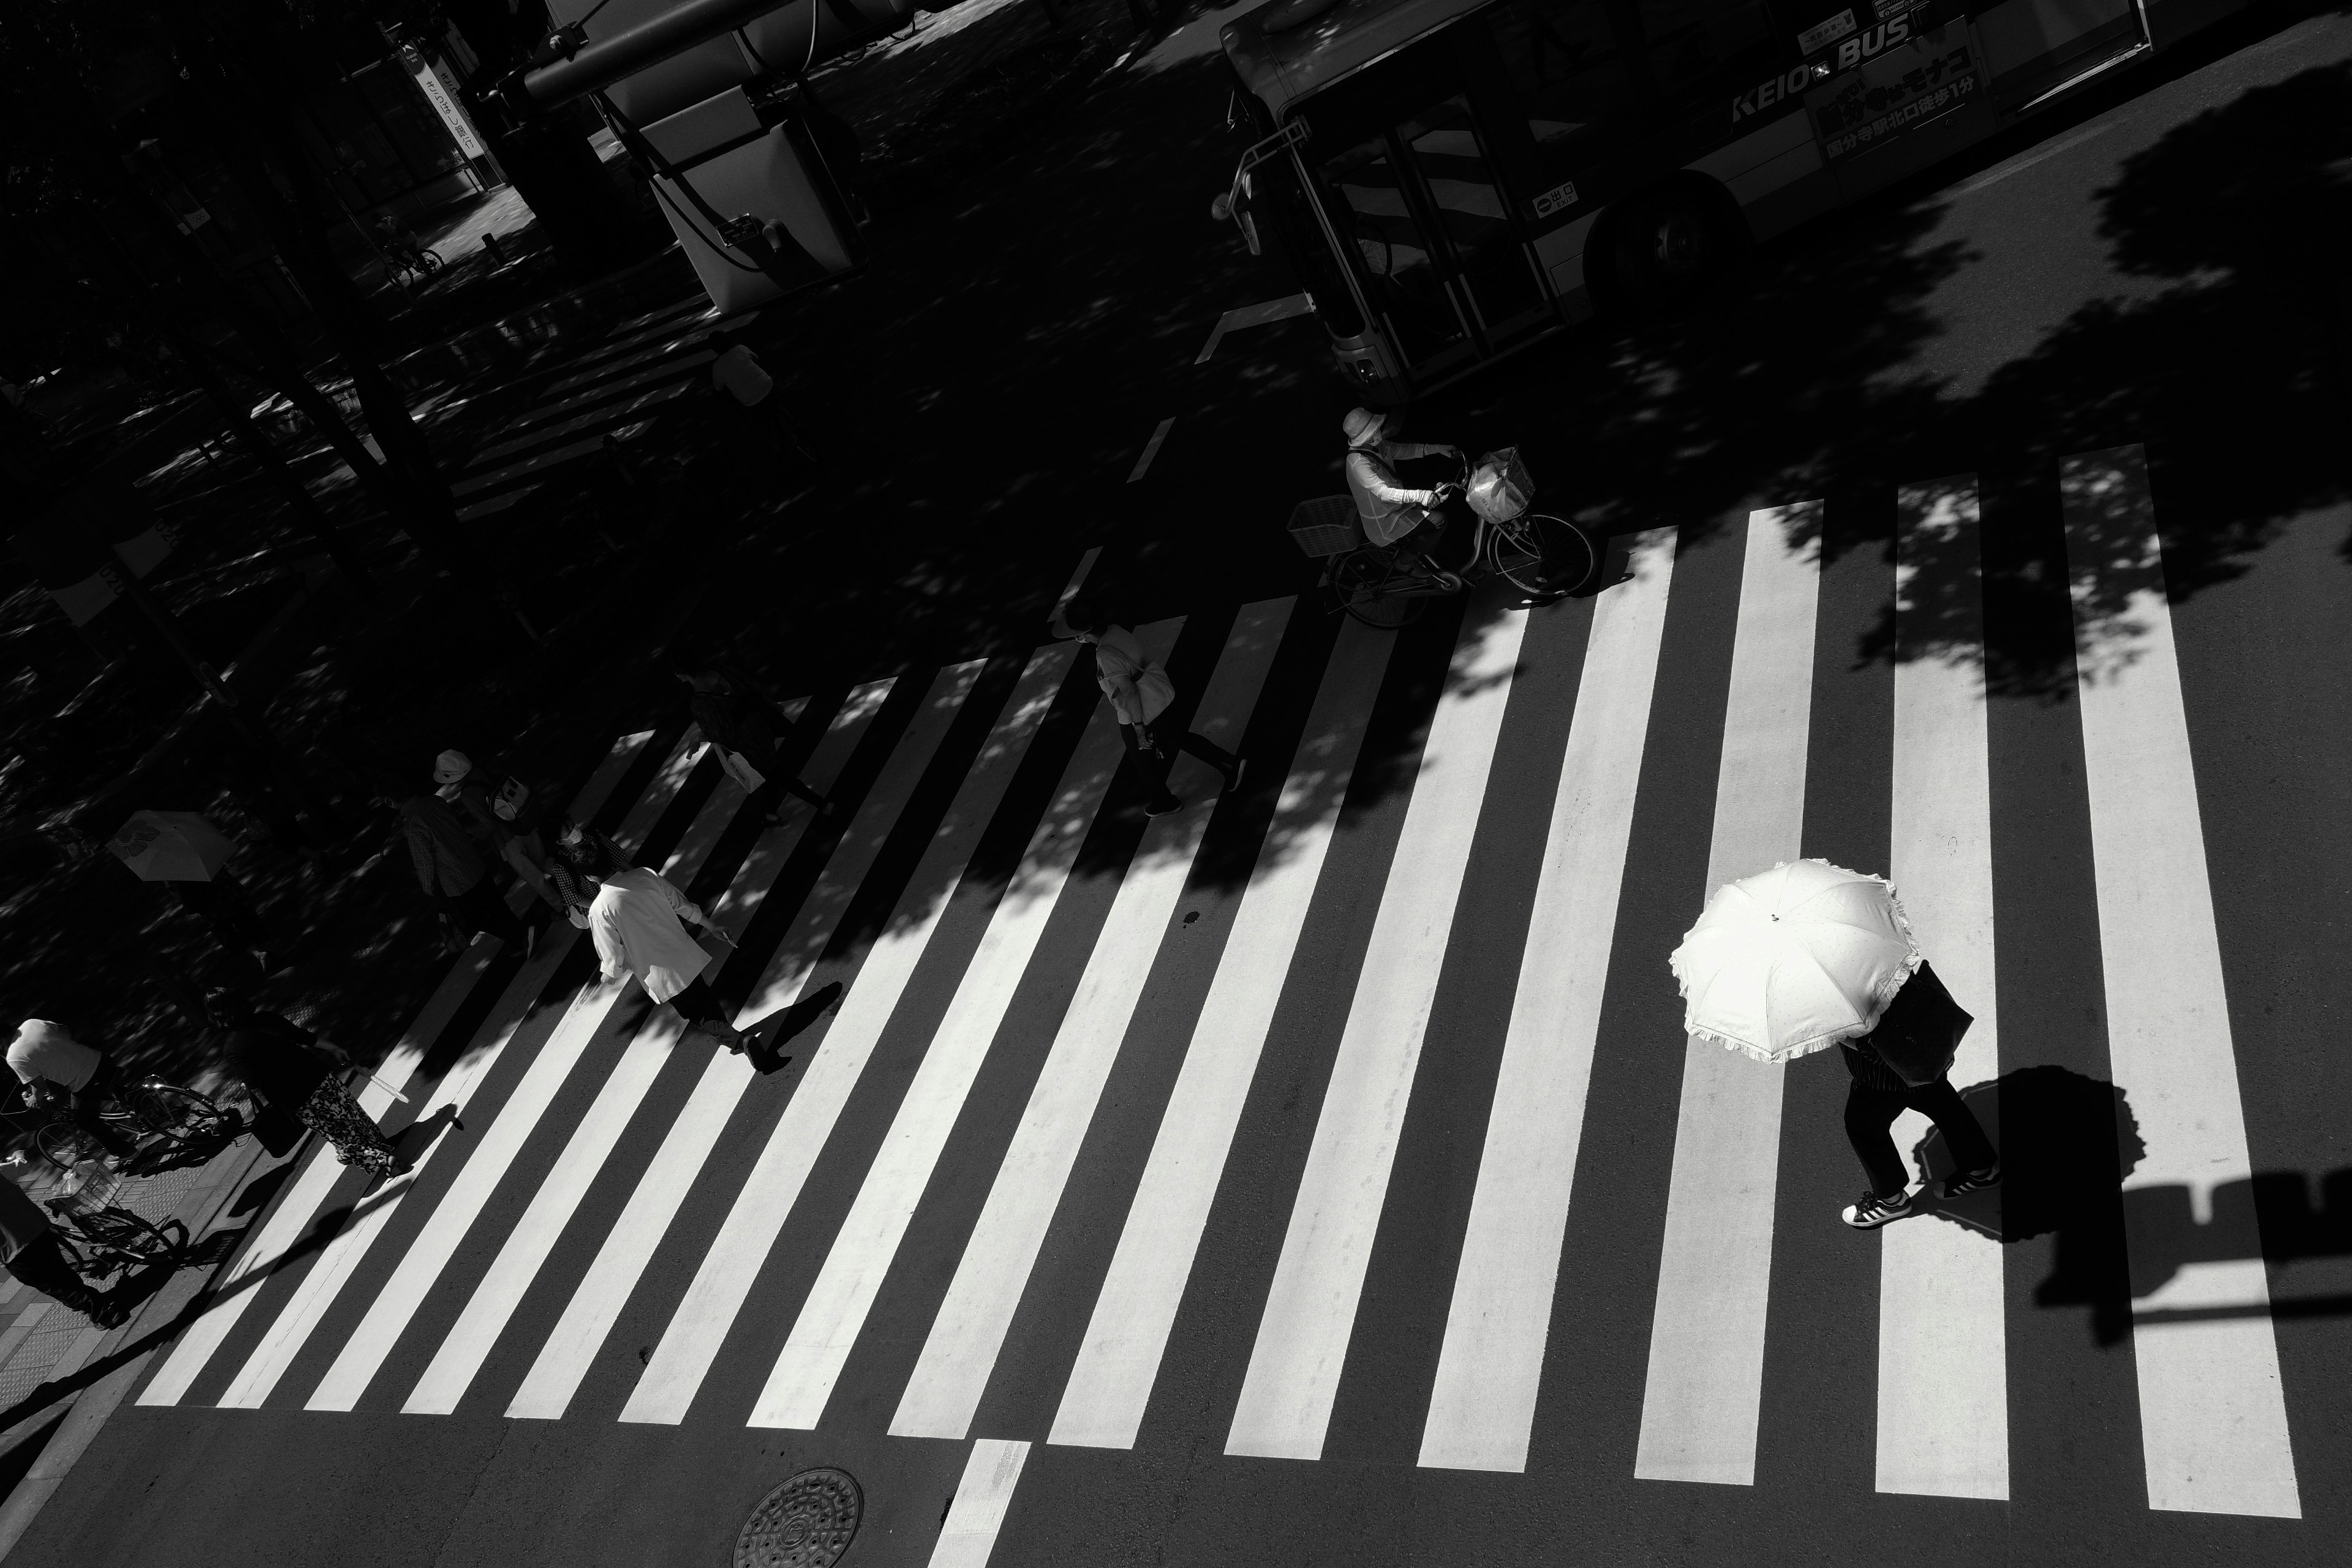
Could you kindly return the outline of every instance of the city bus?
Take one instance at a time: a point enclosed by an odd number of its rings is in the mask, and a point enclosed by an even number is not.
[[[2235,11],[2245,0],[1276,0],[1226,25],[1222,42],[1257,133],[1215,211],[1236,221],[1252,250],[1285,252],[1329,332],[1339,364],[1369,400],[1393,405],[1602,310],[1673,307],[1714,281],[1744,249],[1948,156],[2091,80]]]

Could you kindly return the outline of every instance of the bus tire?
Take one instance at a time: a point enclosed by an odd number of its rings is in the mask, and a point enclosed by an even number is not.
[[[1744,228],[1728,199],[1717,186],[1693,180],[1678,180],[1636,195],[1613,215],[1608,231],[1608,256],[1613,291],[1625,305],[1643,310],[1674,310],[1686,304],[1719,282],[1732,268],[1742,247]]]

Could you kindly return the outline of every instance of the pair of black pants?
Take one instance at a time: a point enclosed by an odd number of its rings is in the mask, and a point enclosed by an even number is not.
[[[66,1257],[54,1233],[46,1233],[23,1246],[5,1265],[7,1271],[25,1285],[53,1299],[61,1305],[96,1320],[110,1307],[113,1292],[95,1290],[73,1268]]]
[[[690,1023],[714,1025],[722,1028],[728,1026],[727,1014],[723,1005],[705,981],[698,975],[669,999],[669,1004],[680,1016]]]
[[[447,896],[446,903],[463,936],[484,931],[499,938],[509,949],[520,949],[525,931],[520,919],[513,913],[498,889],[494,879],[486,872],[472,887],[462,893]]]
[[[111,1061],[102,1060],[81,1089],[68,1092],[68,1115],[78,1127],[110,1153],[125,1159],[137,1151],[138,1140],[135,1136],[127,1137],[103,1121],[102,1109],[114,1096],[118,1086]]]
[[[1183,804],[1170,791],[1168,780],[1177,752],[1188,752],[1209,763],[1224,776],[1230,787],[1240,763],[1234,754],[1188,731],[1171,747],[1163,736],[1154,735],[1156,749],[1147,750],[1140,740],[1141,726],[1121,725],[1121,730],[1131,761],[1145,782],[1154,792],[1147,805],[1152,809],[1172,809]]]
[[[1891,1124],[1907,1108],[1927,1115],[1944,1136],[1956,1172],[1973,1172],[1991,1167],[1998,1156],[1977,1120],[1945,1077],[1930,1084],[1894,1089],[1870,1088],[1858,1081],[1852,1084],[1843,1116],[1847,1134],[1866,1172],[1874,1196],[1891,1198],[1908,1187],[1909,1171],[1890,1133]]]

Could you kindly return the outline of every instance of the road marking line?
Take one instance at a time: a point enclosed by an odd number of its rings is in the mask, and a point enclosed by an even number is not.
[[[1422,1466],[1523,1472],[1541,1376],[1655,680],[1677,536],[1665,528],[1642,534],[1632,554],[1633,579],[1597,598],[1563,758],[1419,1460]]]
[[[283,1261],[301,1238],[345,1172],[323,1144],[316,1147],[266,1222],[215,1288],[211,1303],[187,1330],[136,1401],[142,1405],[171,1405],[179,1402],[258,1293],[261,1281]],[[394,1102],[390,1091],[402,1089],[491,962],[491,945],[483,942],[461,956],[358,1098],[367,1115],[379,1119]],[[623,736],[570,803],[570,814],[583,820],[603,806],[635,759],[654,737],[651,731]],[[561,939],[523,967],[492,1012],[490,1026],[503,1028],[510,1011],[519,1011],[546,984],[571,942]]]
[[[1130,484],[1139,481],[1144,477],[1173,425],[1175,416],[1170,416],[1160,421],[1151,436],[1127,480]]]
[[[2132,446],[2063,459],[2061,489],[2075,614],[2078,681],[2113,1077],[2137,1117],[2147,1154],[2124,1181],[2126,1244],[2143,1278],[2177,1258],[2196,1258],[2134,1300],[2134,1339],[2149,1506],[2156,1510],[2296,1518],[2302,1517],[2261,1245],[2251,1199],[2216,1205],[2217,1187],[2247,1192],[2252,1172],[2177,652],[2142,448]],[[2196,1321],[2149,1321],[2151,1313],[2228,1311]],[[2202,1232],[2192,1240],[2171,1232],[2183,1224]]]
[[[1997,984],[1978,492],[1973,474],[1900,489],[1897,502],[1893,771],[1889,872],[1921,948],[1959,1003],[1976,1017],[1949,1076],[1958,1086],[1992,1080],[1999,1075]],[[2003,1261],[1999,1242],[1952,1221],[1890,1226],[1881,1232],[1875,1489],[1882,1492],[2006,1500],[2009,1489]],[[1895,1125],[1898,1148],[1913,1148],[1932,1123],[1906,1110]]]
[[[1225,1447],[1227,1454],[1310,1459],[1319,1458],[1469,858],[1524,635],[1528,612],[1511,608],[1485,622],[1475,605],[1430,723],[1402,831],[1395,847]]]
[[[1051,1430],[1053,1443],[1120,1448],[1133,1447],[1303,924],[1322,869],[1395,638],[1349,621],[1342,626],[1194,1029]]]
[[[1205,363],[1211,359],[1229,331],[1310,313],[1316,309],[1311,293],[1302,292],[1276,300],[1229,310],[1219,319],[1194,363]]]
[[[257,1408],[265,1401],[331,1306],[340,1291],[436,1153],[451,1142],[445,1133],[418,1153],[409,1172],[381,1184],[352,1219],[328,1242],[231,1384],[221,1407]],[[475,1089],[486,1079],[520,1028],[538,988],[519,994],[510,984],[511,1008],[501,1005],[496,1035],[486,1048],[472,1052],[447,1075],[418,1113],[418,1121],[430,1121],[445,1110],[461,1114]],[[689,728],[615,837],[627,848],[640,843],[683,784],[699,739]],[[567,924],[548,951],[525,967],[517,980],[534,975],[542,987],[579,934]],[[562,1023],[524,1079],[561,1059]],[[485,1135],[485,1142],[493,1138],[509,1103]]]
[[[748,1425],[806,1429],[816,1426],[1032,959],[1127,749],[1116,710],[1101,700],[1090,720],[980,940],[752,1410]],[[1155,661],[1164,661],[1183,624],[1179,617],[1137,628],[1138,638]]]
[[[975,1443],[929,1563],[929,1568],[985,1568],[1005,1518],[1031,1445],[1024,1441],[983,1439]]]
[[[1187,811],[1151,821],[1097,933],[1094,946],[888,1430],[893,1436],[965,1437],[1158,954],[1217,803],[1213,797]],[[1192,730],[1218,744],[1239,744],[1292,610],[1286,597],[1244,607],[1202,695]]]
[[[1753,1484],[1777,1183],[1783,1071],[1715,1045],[1687,1040],[1635,1471],[1637,1478],[1739,1485]],[[1726,883],[1801,857],[1819,574],[1818,551],[1800,539],[1819,522],[1819,501],[1749,513],[1704,901]]]
[[[691,1094],[632,1194],[505,1412],[509,1417],[551,1419],[562,1416],[756,1072],[748,1058],[714,1051]],[[824,919],[828,938],[846,900],[827,898],[841,878],[860,881],[982,661],[966,667],[954,705],[933,725],[919,715],[915,726],[929,737],[928,744],[909,730],[841,841],[800,920]],[[879,698],[868,699],[887,681],[855,691],[811,758],[806,776],[820,791],[831,789],[868,727]],[[784,829],[767,866],[753,874],[772,883],[800,837],[800,828]],[[736,935],[748,921],[752,901],[746,900],[727,929]],[[898,761],[911,744],[917,752],[910,773]]]
[[[1102,547],[1093,546],[1085,551],[1069,581],[1057,598],[1049,617],[1049,625],[1058,627],[1061,623],[1061,616],[1070,602],[1079,594],[1099,557]]]
[[[672,1425],[681,1422],[769,1254],[968,866],[971,855],[1073,663],[1075,643],[1059,643],[1034,652],[884,928],[864,955],[834,1018],[620,1415],[621,1421]],[[763,980],[762,998],[799,987],[793,966],[814,962],[813,951],[805,958],[781,952]]]

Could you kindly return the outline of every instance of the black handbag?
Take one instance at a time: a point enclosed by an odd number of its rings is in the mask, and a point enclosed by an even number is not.
[[[1923,962],[1898,993],[1866,1041],[1881,1059],[1909,1087],[1916,1088],[1936,1082],[1949,1071],[1959,1045],[1974,1018],[1957,1004],[1929,964]]]

